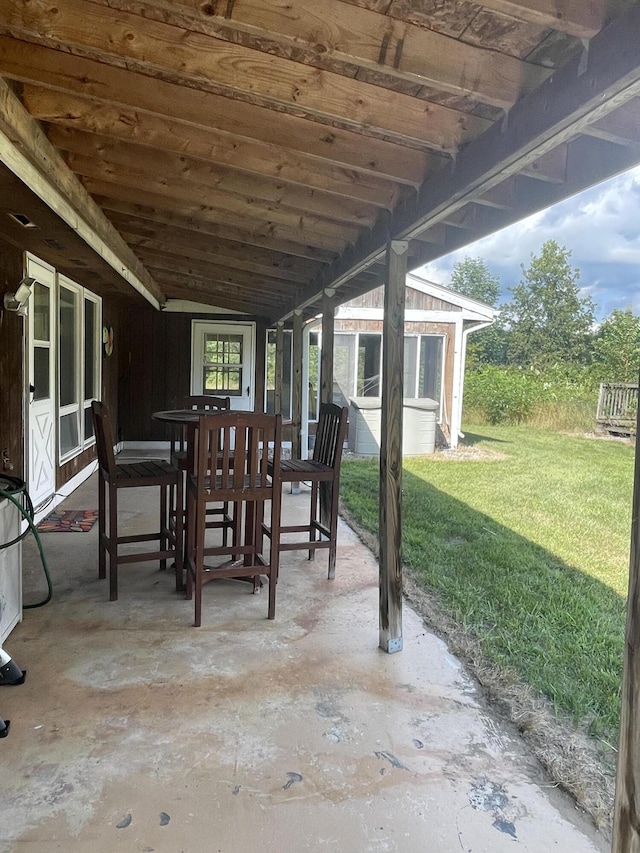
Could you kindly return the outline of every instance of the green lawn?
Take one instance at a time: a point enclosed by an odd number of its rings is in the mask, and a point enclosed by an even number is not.
[[[440,603],[453,618],[475,636],[485,657],[511,672],[551,699],[557,709],[588,725],[592,733],[613,742],[617,738],[628,569],[634,448],[626,444],[517,427],[481,427],[467,430],[465,444],[494,455],[454,462],[440,456],[406,459],[403,480],[403,561],[428,589],[437,590]],[[341,494],[348,511],[367,529],[375,533],[378,527],[378,460],[344,460]]]

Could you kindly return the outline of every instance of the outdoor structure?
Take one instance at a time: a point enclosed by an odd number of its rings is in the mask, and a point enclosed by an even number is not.
[[[5,0],[0,9],[0,282],[4,307],[0,337],[0,445],[5,473],[24,477],[39,505],[80,480],[96,458],[88,407],[96,396],[108,403],[122,440],[165,438],[150,415],[206,388],[250,410],[264,405],[267,330],[275,326],[276,350],[287,325],[293,333],[292,440],[299,451],[303,393],[303,328],[322,313],[321,400],[332,398],[335,307],[385,284],[381,382],[380,581],[380,646],[388,652],[402,648],[401,512],[405,273],[640,162],[638,96],[640,89],[640,2],[484,0],[480,3],[346,0],[205,4],[191,2],[66,0],[53,4]],[[630,618],[615,842],[616,853],[637,848],[640,726],[637,619]],[[636,615],[640,601],[639,550],[633,549],[629,612]],[[275,406],[280,396],[281,357],[276,370]]]
[[[404,401],[426,399],[436,402],[437,442],[455,448],[460,438],[466,350],[469,335],[490,325],[497,313],[491,307],[410,273],[406,282],[404,332]],[[384,309],[384,289],[379,287],[339,306],[335,312],[334,329],[334,350],[333,403],[347,406],[353,398],[368,398],[381,404],[381,368]]]

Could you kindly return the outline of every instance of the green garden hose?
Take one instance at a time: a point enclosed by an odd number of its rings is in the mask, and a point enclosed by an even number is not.
[[[0,483],[7,483],[10,488],[0,488],[0,498],[5,498],[15,505],[28,524],[28,528],[9,542],[0,544],[0,550],[8,548],[25,538],[30,529],[33,532],[38,548],[46,579],[48,591],[46,598],[34,604],[24,604],[22,609],[31,609],[43,606],[51,600],[52,594],[52,583],[41,540],[36,526],[33,521],[34,511],[31,499],[26,489],[26,484],[20,479],[0,473]],[[24,494],[26,509],[15,496]]]

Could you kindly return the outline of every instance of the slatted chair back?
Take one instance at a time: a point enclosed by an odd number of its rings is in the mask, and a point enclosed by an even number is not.
[[[110,600],[115,601],[118,596],[118,567],[122,564],[154,560],[159,561],[162,568],[166,568],[167,560],[174,559],[178,570],[182,564],[182,520],[180,516],[174,533],[169,522],[169,492],[177,486],[179,473],[177,468],[165,461],[148,459],[144,461],[116,464],[113,448],[113,435],[108,408],[101,401],[91,401],[98,459],[98,570],[100,579],[106,577],[108,556]],[[159,487],[159,511],[158,528],[145,532],[124,534],[119,530],[118,509],[118,493],[122,488]],[[157,541],[158,545],[155,549],[130,553],[121,553],[120,545]]]
[[[104,478],[108,482],[113,482],[116,478],[116,466],[113,448],[113,433],[110,416],[107,407],[100,401],[94,400],[91,404],[94,426],[98,459],[98,464]]]
[[[195,453],[189,455],[189,475],[194,478],[204,501],[270,500],[273,484],[273,478],[270,473],[269,462],[277,458],[279,466],[281,442],[281,417],[245,412],[231,412],[220,414],[200,416],[195,441]],[[216,472],[212,470],[211,459],[217,459]]]
[[[211,395],[187,395],[183,400],[183,409],[221,411],[230,410],[230,398]],[[176,446],[172,443],[174,450],[172,453],[172,461],[182,467],[181,462],[186,456],[188,428],[183,425],[180,428],[177,438]]]
[[[334,404],[324,403],[320,406],[319,417],[315,440],[312,460],[335,469],[339,465],[346,436],[347,420],[347,409]]]
[[[200,626],[202,617],[202,586],[219,577],[246,578],[252,580],[255,591],[261,583],[260,577],[265,574],[269,580],[268,619],[275,618],[276,588],[279,560],[279,551],[276,540],[270,549],[268,561],[263,553],[262,520],[265,504],[269,503],[270,522],[276,531],[280,528],[281,483],[280,475],[282,416],[235,411],[200,416],[195,434],[190,432],[189,467],[187,471],[187,534],[186,541],[187,598],[195,597],[195,625]],[[236,534],[231,543],[214,544],[205,540],[207,505],[216,502],[232,503]],[[230,555],[230,560],[218,566],[204,565],[205,557]],[[270,457],[276,465],[272,473],[269,465]]]
[[[282,525],[277,532],[268,524],[262,524],[262,533],[270,539],[277,537],[279,551],[309,549],[309,559],[314,559],[316,549],[328,549],[328,578],[335,578],[340,469],[343,445],[346,437],[348,408],[330,404],[321,404],[313,454],[312,458],[306,460],[296,459],[282,460],[280,464],[280,474],[282,482],[300,483],[305,482],[311,485],[309,522],[305,524]],[[284,541],[280,538],[283,533],[306,534],[302,539]]]

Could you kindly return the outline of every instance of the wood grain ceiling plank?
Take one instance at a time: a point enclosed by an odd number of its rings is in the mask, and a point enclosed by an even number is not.
[[[128,187],[105,181],[86,180],[85,185],[96,199],[102,209],[113,209],[115,204],[123,202],[129,207],[139,208],[141,216],[147,210],[169,222],[180,222],[182,226],[189,220],[195,227],[199,222],[203,228],[213,227],[221,237],[232,232],[238,235],[244,234],[248,240],[252,236],[263,239],[275,247],[285,242],[302,252],[309,250],[332,254],[334,258],[342,254],[347,244],[341,239],[337,239],[303,227],[292,228],[269,220],[262,220],[250,215],[241,216],[204,205],[194,204],[143,190]]]
[[[187,156],[108,139],[91,134],[76,133],[68,135],[54,135],[50,138],[58,148],[66,144],[67,161],[73,171],[82,173],[90,160],[95,160],[116,174],[121,170],[127,173],[133,170],[143,176],[161,175],[164,183],[177,182],[187,186],[195,184],[200,187],[247,197],[260,199],[268,203],[310,214],[314,214],[353,225],[370,227],[376,221],[378,210],[375,206],[342,197],[337,197],[319,190],[311,189],[201,161]]]
[[[428,174],[441,168],[447,160],[422,150],[404,147],[368,135],[364,141],[360,133],[294,116],[217,95],[210,92],[188,88],[43,46],[0,35],[0,72],[8,78],[90,98],[97,109],[109,104],[116,107],[150,114],[216,133],[221,132],[243,139],[258,141],[288,152],[301,153],[325,162],[418,187]],[[123,113],[122,122],[129,122],[132,115]]]
[[[99,0],[106,5],[179,27],[233,41],[239,41],[250,47],[271,52],[329,70],[337,63],[368,69],[400,81],[431,87],[460,96],[470,96],[482,102],[507,109],[523,95],[537,87],[552,71],[495,51],[478,48],[436,32],[365,9],[350,6],[338,0],[297,0],[284,4],[279,0],[234,0],[230,15],[223,4],[203,4],[201,0],[183,0],[169,4],[155,0]]]
[[[163,297],[156,284],[115,230],[48,140],[37,122],[29,115],[5,80],[0,77],[0,129],[3,144],[8,145],[2,159],[35,192],[114,269],[133,287],[152,302],[160,301]]]
[[[126,232],[127,238],[157,240],[167,245],[174,245],[212,256],[220,256],[228,258],[239,264],[248,263],[275,270],[280,274],[287,273],[308,275],[312,277],[327,264],[321,262],[249,244],[170,225],[163,222],[142,219],[112,211],[109,218],[121,234]]]
[[[229,214],[239,217],[248,216],[281,225],[293,230],[300,229],[307,233],[322,235],[337,241],[343,240],[356,241],[358,234],[358,229],[345,223],[264,202],[260,199],[245,197],[205,187],[189,182],[182,182],[147,173],[143,174],[120,167],[116,168],[74,155],[69,156],[71,167],[81,175],[84,184],[89,192],[101,195],[103,187],[108,184],[124,187],[135,192],[149,192],[165,198],[165,207],[173,209],[176,202],[185,202],[200,208],[204,207],[218,211],[222,222]]]
[[[239,257],[227,254],[222,251],[204,251],[176,242],[169,242],[159,237],[140,236],[121,229],[120,234],[137,255],[141,250],[156,251],[161,251],[193,260],[232,268],[258,277],[263,276],[278,280],[300,284],[308,283],[318,273],[305,272],[301,269],[283,269],[267,263],[257,263],[243,256]]]
[[[56,147],[70,150],[72,134],[81,132],[92,133],[104,138],[125,141],[234,168],[244,172],[321,190],[343,197],[360,200],[387,209],[393,209],[400,196],[400,189],[394,182],[359,171],[328,163],[301,153],[238,137],[209,128],[205,129],[134,110],[96,102],[89,99],[26,84],[21,91],[22,101],[34,118],[51,124],[46,134]]]
[[[255,300],[243,299],[231,293],[217,293],[213,290],[201,287],[195,282],[158,271],[157,278],[162,287],[167,299],[173,299],[193,301],[201,304],[237,312],[252,317],[261,316],[269,319],[277,314],[277,310],[270,304],[262,304]]]
[[[481,5],[485,8],[521,20],[567,33],[580,38],[589,39],[598,33],[612,18],[612,4],[607,0],[546,0],[482,0]],[[625,0],[617,5],[618,14],[632,6],[631,0]]]
[[[103,62],[123,61],[144,73],[167,75],[175,82],[193,86],[203,83],[217,86],[221,95],[250,97],[256,102],[312,117],[339,121],[350,127],[364,126],[392,139],[423,144],[432,149],[452,154],[486,129],[490,123],[483,119],[326,71],[309,67],[232,43],[148,19],[80,0],[65,0],[64,4],[44,5],[17,3],[0,5],[0,27],[17,37],[58,46],[66,52],[72,47],[89,54]]]
[[[279,229],[271,227],[267,224],[245,221],[241,227],[187,215],[137,203],[132,203],[105,196],[97,199],[98,203],[117,228],[140,228],[145,223],[152,225],[155,233],[170,235],[191,234],[222,239],[243,247],[264,249],[292,257],[292,261],[299,259],[314,261],[324,265],[331,263],[336,258],[338,253],[325,250],[312,245],[308,245],[301,240],[285,239],[279,236]]]
[[[295,284],[266,276],[259,276],[226,266],[220,263],[203,262],[193,258],[167,251],[138,247],[136,252],[146,265],[149,264],[155,268],[161,268],[188,275],[224,282],[230,285],[247,288],[251,291],[260,291],[264,290],[267,295],[288,296],[294,295],[297,289]]]
[[[151,263],[150,269],[164,281],[170,279],[177,283],[197,286],[203,292],[245,300],[247,306],[256,310],[259,306],[271,308],[285,304],[296,292],[292,289],[289,294],[275,293],[266,289],[261,290],[258,282],[254,282],[253,286],[240,284],[229,280],[225,273],[216,273],[215,269],[205,274],[196,269],[192,270],[178,264],[172,265],[170,261],[159,257]]]
[[[401,19],[410,18],[410,11],[414,10],[421,21],[427,21],[431,16],[429,12],[431,6],[434,28],[441,29],[439,16],[443,14],[463,19],[459,31],[463,31],[470,18],[481,9],[493,11],[523,21],[561,31],[580,38],[590,38],[611,20],[612,10],[617,9],[619,14],[629,9],[634,0],[623,0],[619,3],[613,4],[608,0],[539,0],[482,0],[476,2],[424,4],[415,0],[342,0],[351,5],[376,10]],[[457,11],[460,6],[468,13],[464,16]]]

